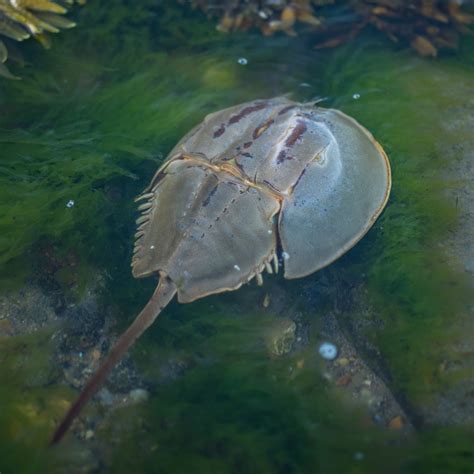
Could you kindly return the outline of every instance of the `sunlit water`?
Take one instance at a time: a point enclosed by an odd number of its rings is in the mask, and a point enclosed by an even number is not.
[[[34,332],[35,308],[24,314],[21,330],[8,332],[7,303],[2,303],[0,351],[0,472],[106,472],[221,473],[364,472],[425,473],[471,472],[474,465],[472,410],[474,328],[466,309],[473,259],[462,237],[469,230],[464,199],[472,150],[474,49],[472,41],[463,43],[460,53],[428,61],[369,34],[338,50],[314,51],[308,37],[222,36],[200,15],[180,16],[180,7],[158,10],[156,15],[98,6],[91,1],[79,16],[79,28],[60,37],[48,53],[28,44],[31,63],[17,71],[24,80],[0,83],[0,278],[4,295],[19,294],[17,307],[38,281],[46,294],[59,295],[71,312],[92,287],[103,317],[120,321],[107,335],[119,333],[146,302],[156,281],[133,281],[129,270],[136,214],[132,198],[141,192],[175,142],[208,113],[240,102],[285,94],[299,100],[318,100],[318,106],[339,108],[364,124],[388,152],[393,168],[393,190],[389,205],[373,229],[353,250],[334,265],[306,279],[287,282],[280,277],[267,278],[263,289],[252,285],[232,294],[210,297],[189,305],[172,304],[132,351],[135,379],[123,381],[126,390],[146,386],[151,396],[143,403],[112,408],[100,403],[91,404],[76,431],[82,441],[71,438],[53,452],[44,448],[53,428],[75,393],[64,381],[58,339],[67,329],[63,318]],[[372,421],[363,406],[349,402],[351,387],[342,395],[325,375],[327,364],[319,353],[324,322],[330,313],[339,317],[340,329],[395,395],[417,433],[401,435]],[[296,321],[296,334],[290,352],[275,356],[267,343],[282,320]],[[88,332],[77,338],[77,358],[89,356]],[[61,316],[66,308],[58,306],[52,313]],[[109,389],[121,394],[120,382]]]

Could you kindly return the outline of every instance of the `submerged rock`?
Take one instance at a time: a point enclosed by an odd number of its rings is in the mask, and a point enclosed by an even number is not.
[[[296,323],[290,319],[278,319],[271,324],[265,331],[266,332],[265,337],[266,342],[269,353],[273,356],[281,356],[287,354],[291,351],[296,340]]]
[[[149,392],[146,390],[141,388],[137,388],[131,390],[128,395],[130,402],[134,404],[146,402],[149,398]]]

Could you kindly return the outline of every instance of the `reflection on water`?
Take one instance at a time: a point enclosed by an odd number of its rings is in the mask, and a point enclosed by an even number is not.
[[[472,268],[465,235],[469,235],[467,178],[474,120],[472,43],[465,43],[460,53],[434,61],[419,59],[411,51],[396,50],[382,39],[368,35],[339,50],[313,51],[304,37],[220,36],[202,17],[180,16],[177,6],[151,20],[143,9],[131,18],[127,9],[109,9],[92,4],[81,12],[79,29],[66,35],[47,54],[30,45],[31,66],[22,70],[23,81],[0,83],[0,196],[1,361],[0,472],[36,472],[40,469],[121,472],[253,472],[467,472],[473,468],[472,407],[474,331],[466,309],[466,295]],[[321,100],[319,106],[339,108],[364,124],[385,147],[393,166],[394,188],[387,210],[366,238],[338,263],[299,282],[268,277],[262,290],[253,286],[186,305],[171,305],[138,345],[121,369],[76,427],[81,441],[68,441],[55,453],[43,449],[53,426],[93,366],[106,350],[109,342],[148,299],[154,281],[133,281],[129,269],[136,213],[132,199],[145,187],[161,160],[183,134],[209,112],[252,99],[290,93],[297,100]],[[328,338],[343,352],[333,361],[323,362],[317,350]],[[138,387],[147,388],[149,399],[140,403],[129,393]]]

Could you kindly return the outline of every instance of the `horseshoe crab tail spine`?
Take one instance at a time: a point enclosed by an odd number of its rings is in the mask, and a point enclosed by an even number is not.
[[[172,299],[176,292],[176,288],[173,282],[164,276],[161,276],[160,281],[154,293],[146,305],[126,331],[122,335],[114,346],[105,360],[97,371],[89,381],[56,430],[50,442],[50,446],[58,443],[66,433],[74,420],[78,415],[83,407],[99,389],[109,374],[127,351],[143,333],[155,320],[160,313]]]

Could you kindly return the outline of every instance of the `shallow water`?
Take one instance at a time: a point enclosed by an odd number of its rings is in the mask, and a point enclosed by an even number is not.
[[[469,309],[473,267],[470,249],[469,176],[474,124],[474,42],[465,39],[458,54],[427,61],[370,33],[337,50],[313,51],[308,37],[263,39],[256,35],[220,36],[205,19],[167,3],[149,10],[150,1],[132,15],[127,8],[107,8],[91,1],[78,15],[79,28],[59,37],[49,52],[26,44],[30,64],[19,70],[23,81],[0,83],[0,279],[2,286],[0,357],[0,473],[15,472],[332,472],[457,473],[472,471],[474,464],[473,402],[474,378],[474,329]],[[389,205],[371,232],[352,250],[332,266],[304,280],[286,282],[280,277],[267,278],[263,290],[252,285],[231,294],[210,297],[189,305],[172,304],[132,351],[130,377],[117,375],[109,386],[111,393],[124,393],[135,387],[146,387],[151,397],[141,404],[111,407],[102,400],[89,407],[76,431],[80,439],[89,430],[91,439],[75,441],[72,437],[53,452],[44,448],[51,431],[75,393],[63,373],[98,347],[107,347],[107,338],[120,332],[148,299],[155,281],[133,281],[129,269],[136,214],[133,199],[143,189],[175,142],[207,113],[236,103],[284,94],[300,100],[321,99],[321,106],[339,108],[357,119],[372,132],[391,158],[394,185]],[[353,388],[337,389],[317,351],[331,314],[360,357],[387,386],[402,408],[408,432],[388,429],[372,420],[363,404],[352,403]],[[289,353],[275,356],[268,347],[275,326],[288,319],[296,322],[296,338]],[[268,308],[261,306],[266,293],[271,296]],[[34,293],[39,286],[46,296]],[[106,321],[117,321],[111,330]]]

